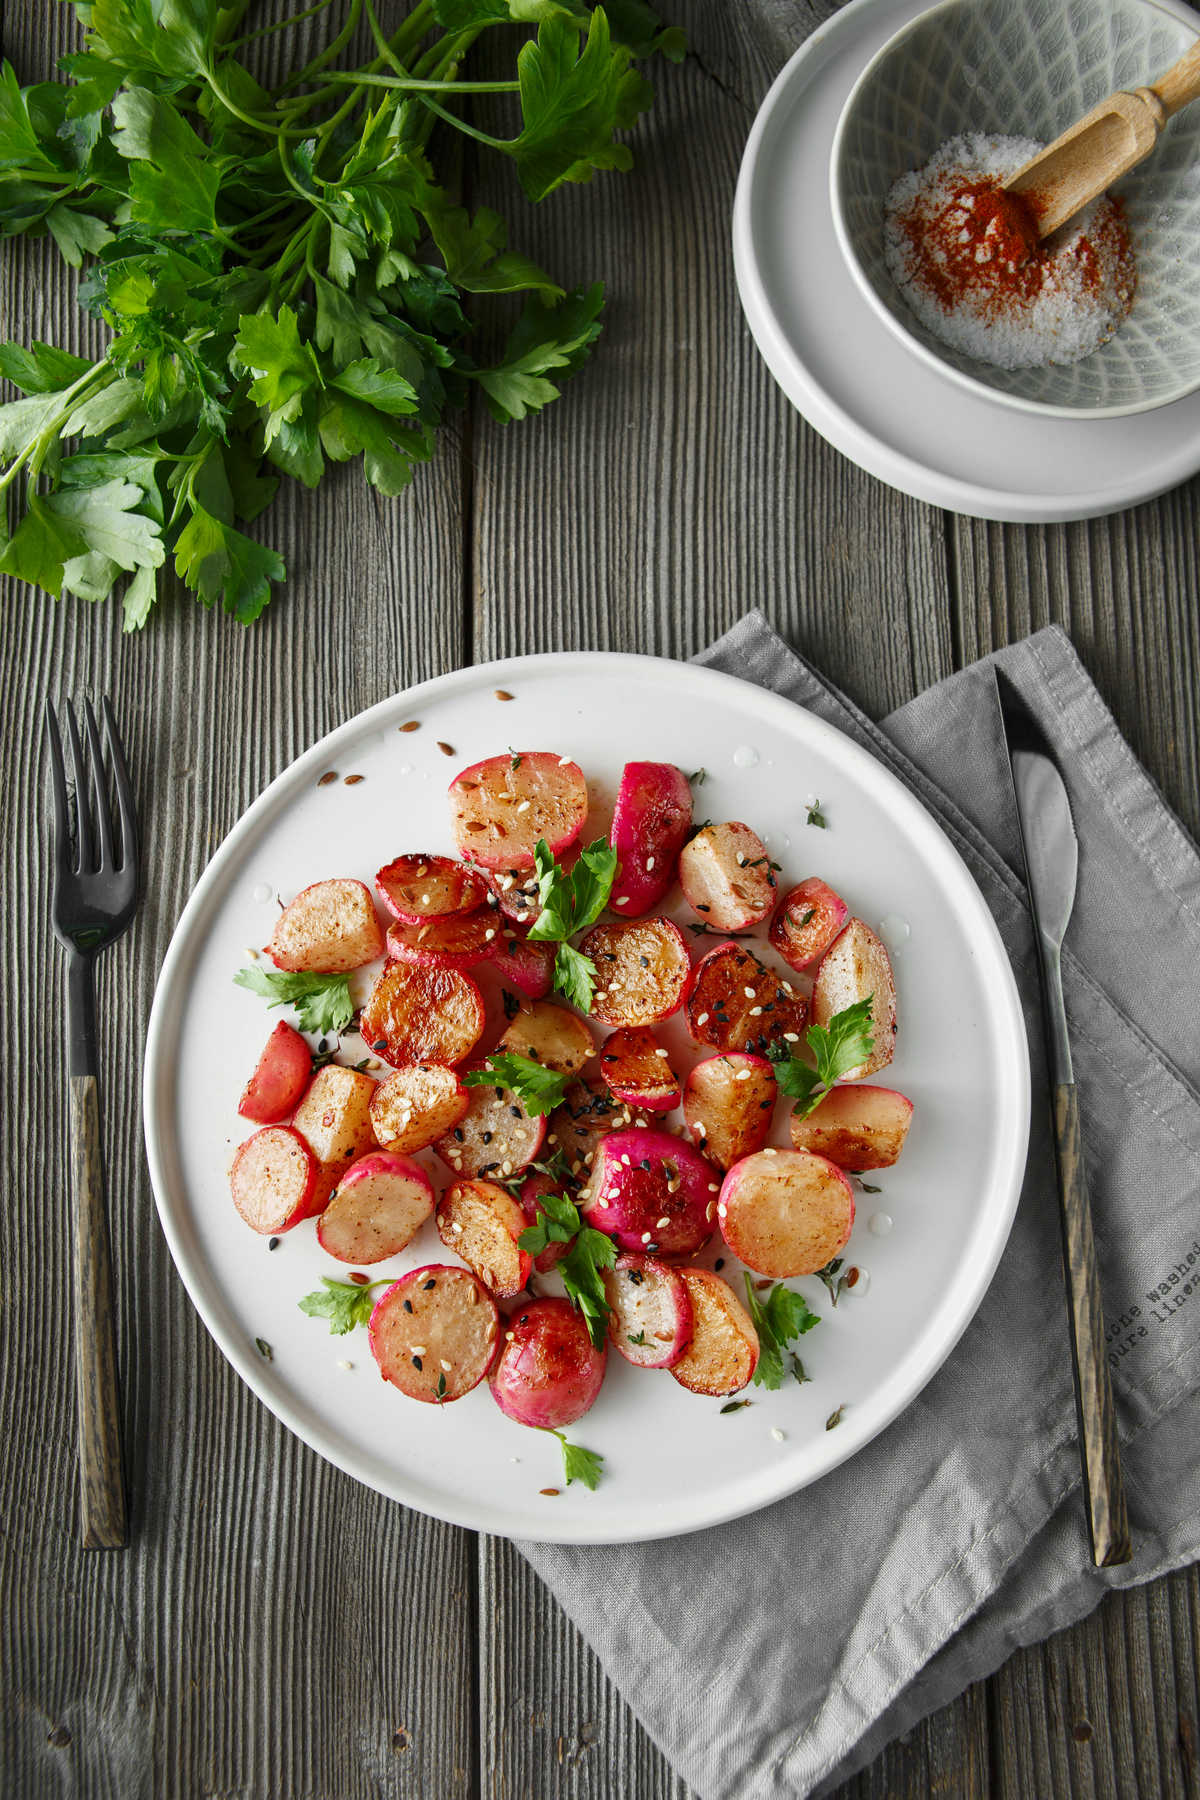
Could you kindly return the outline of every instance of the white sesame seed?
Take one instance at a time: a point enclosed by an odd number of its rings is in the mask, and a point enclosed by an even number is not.
[[[657,1057],[665,1059],[669,1058],[669,1051],[664,1047],[657,1047],[654,1053]]]
[[[760,1005],[756,1005],[749,1010],[749,1016],[760,1016],[763,1012],[763,1007]]]
[[[421,905],[427,906],[430,904],[431,898],[429,894],[425,893],[420,896]]]
[[[547,1133],[547,1142],[551,1144],[556,1144],[559,1142],[557,1133]]]
[[[727,1206],[723,1203],[718,1203],[717,1208],[718,1217],[723,1220],[727,1215]]]
[[[421,1345],[413,1345],[411,1348],[411,1354],[421,1356],[427,1355],[427,1350],[425,1346]]]
[[[531,809],[532,802],[526,800],[519,803],[516,809],[518,813],[522,813]]]
[[[647,872],[653,870],[656,860],[654,856],[650,856],[647,860],[645,865]]]
[[[747,1068],[737,1071],[734,1078],[738,1081],[742,1081],[750,1079],[753,1071]]]
[[[753,1000],[756,996],[756,989],[749,987],[744,987],[744,996]]]
[[[514,1341],[515,1333],[511,1330],[505,1332],[505,1339],[509,1342]]]
[[[348,1360],[338,1360],[337,1366],[340,1370],[348,1372],[353,1370],[354,1366],[353,1362]]]
[[[496,932],[494,928],[488,928],[485,932],[485,941],[489,942],[495,938]]]
[[[506,1176],[512,1173],[513,1166],[511,1160],[505,1159],[501,1164],[501,1173]]]
[[[571,761],[569,757],[565,756],[559,759],[559,766],[564,767],[569,766]]]
[[[633,1121],[635,1127],[645,1128],[647,1125],[647,1121],[643,1118],[638,1118]]]
[[[762,1154],[773,1157],[778,1155],[778,1149],[773,1146],[766,1146],[763,1151]]]
[[[614,906],[624,906],[629,903],[628,896],[619,896],[614,902]]]
[[[770,1436],[775,1442],[780,1443],[785,1442],[785,1433],[778,1427],[772,1427],[770,1430]]]
[[[782,1034],[785,1042],[794,1043],[799,1041],[799,1034],[792,1032],[786,1032]]]
[[[693,1128],[697,1135],[703,1137],[707,1136],[707,1126],[703,1120],[696,1120]]]
[[[707,1011],[697,1016],[696,1022],[698,1026],[701,1026],[707,1022],[710,1016]]]
[[[440,1367],[442,1371],[448,1373],[451,1371],[452,1365],[448,1360],[440,1359]]]
[[[710,1183],[708,1186],[708,1191],[714,1193],[720,1192],[720,1183]]]
[[[594,998],[599,999],[603,999],[607,997],[608,990],[602,990],[596,989],[594,992]]]
[[[452,1221],[452,1233],[455,1235],[462,1235],[464,1228],[460,1221]]]
[[[658,1219],[656,1223],[656,1229],[660,1231],[665,1229],[669,1226],[670,1222],[669,1216],[663,1216]]]
[[[746,860],[744,854],[739,852],[736,856],[736,862],[738,867],[744,867]]]
[[[259,960],[259,951],[253,947],[247,947],[244,951],[244,955],[251,961],[255,961]]]
[[[790,996],[795,996],[796,991],[794,987],[791,983],[784,981],[782,984],[785,992]]]
[[[515,884],[515,877],[512,875],[505,875],[500,878],[500,885],[503,891],[508,892]]]
[[[649,1244],[652,1240],[652,1235],[648,1230],[641,1235],[641,1241],[645,1244]]]
[[[623,1154],[620,1158],[621,1164],[627,1167],[631,1165],[631,1157],[627,1154]]]

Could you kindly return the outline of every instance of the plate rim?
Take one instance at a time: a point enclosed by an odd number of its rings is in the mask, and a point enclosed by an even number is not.
[[[1179,485],[1200,470],[1200,431],[1192,429],[1181,442],[1165,473],[1159,468],[1150,480],[1139,479],[1140,461],[1121,484],[1050,496],[989,486],[931,468],[879,437],[836,400],[788,337],[769,294],[756,254],[752,215],[764,137],[774,117],[806,64],[832,41],[854,42],[866,14],[886,16],[905,10],[912,0],[853,0],[812,32],[791,54],[769,87],[751,126],[739,170],[732,215],[733,261],[739,298],[754,341],[773,379],[794,407],[840,453],[891,488],[943,509],[991,521],[1025,523],[1060,523],[1105,516],[1143,504]],[[982,429],[995,402],[947,380],[942,372],[926,365],[889,334],[888,345],[928,376],[932,394],[964,401],[979,409],[978,429]],[[1109,418],[1043,420],[1048,428],[1085,432],[1126,427],[1130,414]],[[1200,420],[1200,394],[1194,392],[1154,410],[1164,418],[1186,407]],[[1195,19],[1180,0],[1156,0],[1158,7],[1195,31]],[[826,205],[830,205],[828,168],[820,180]],[[850,270],[842,269],[850,292],[859,293]],[[933,7],[925,6],[911,14],[914,20]]]
[[[1022,1006],[1008,952],[974,875],[940,823],[898,776],[854,738],[788,697],[746,679],[696,663],[626,652],[564,651],[505,658],[454,669],[388,695],[335,726],[285,766],[239,816],[205,865],[175,925],[159,972],[146,1031],[142,1088],[144,1140],[156,1210],[174,1266],[199,1316],[226,1361],[276,1419],[326,1461],[389,1499],[455,1525],[517,1540],[584,1544],[658,1540],[746,1516],[809,1486],[858,1453],[899,1418],[947,1360],[984,1300],[1009,1238],[1023,1183],[1030,1124],[1030,1066]],[[518,683],[522,673],[548,673],[565,667],[618,673],[627,666],[718,690],[730,685],[753,693],[755,704],[785,720],[801,714],[802,728],[838,747],[839,755],[897,796],[919,830],[959,873],[985,948],[998,974],[991,1021],[1007,1042],[1015,1085],[1012,1100],[1015,1126],[1000,1149],[1004,1169],[991,1185],[994,1216],[986,1243],[974,1247],[978,1262],[948,1287],[944,1327],[904,1386],[874,1421],[863,1426],[861,1414],[847,1420],[836,1441],[825,1443],[820,1467],[800,1478],[764,1479],[762,1494],[749,1506],[736,1501],[667,1520],[634,1535],[628,1527],[589,1528],[586,1515],[499,1525],[484,1501],[455,1502],[433,1509],[404,1480],[379,1482],[334,1448],[299,1415],[248,1344],[233,1339],[209,1307],[205,1284],[212,1281],[211,1265],[191,1255],[173,1215],[174,1201],[161,1142],[175,1093],[170,1051],[182,1031],[173,1013],[177,970],[191,951],[193,933],[203,922],[210,895],[259,823],[270,819],[286,788],[300,787],[311,768],[326,765],[340,743],[371,729],[395,709],[409,711],[462,689]]]

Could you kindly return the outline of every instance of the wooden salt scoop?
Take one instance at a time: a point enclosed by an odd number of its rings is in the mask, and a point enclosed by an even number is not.
[[[1151,86],[1111,94],[1014,174],[1003,186],[1006,192],[1023,197],[1039,239],[1047,237],[1149,155],[1167,119],[1200,95],[1200,39]]]

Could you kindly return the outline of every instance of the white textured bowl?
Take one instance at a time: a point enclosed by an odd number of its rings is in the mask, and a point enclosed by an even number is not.
[[[944,346],[915,318],[888,272],[883,248],[886,195],[900,175],[922,166],[945,140],[969,132],[1024,136],[1047,143],[1109,93],[1153,81],[1195,41],[1196,33],[1152,0],[945,0],[897,32],[868,64],[846,101],[832,147],[831,184],[834,225],[848,266],[872,306],[909,348],[959,383],[1026,410],[1076,417],[1111,416],[1165,406],[1200,388],[1200,102],[1170,120],[1152,156],[1115,187],[1125,203],[1138,265],[1138,290],[1131,314],[1108,342],[1077,364],[1002,370]]]

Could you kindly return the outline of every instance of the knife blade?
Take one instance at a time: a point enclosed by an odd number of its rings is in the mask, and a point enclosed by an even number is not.
[[[1105,1338],[1105,1329],[1068,1026],[1061,976],[1061,950],[1073,911],[1078,875],[1078,844],[1066,784],[1047,736],[1012,682],[993,664],[997,701],[1007,749],[1039,969],[1055,1150],[1064,1274],[1071,1336],[1078,1433],[1089,1532],[1095,1566],[1106,1567],[1130,1561],[1132,1552]]]

